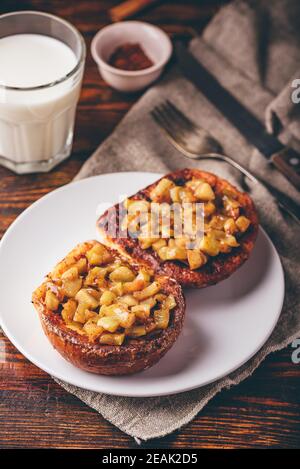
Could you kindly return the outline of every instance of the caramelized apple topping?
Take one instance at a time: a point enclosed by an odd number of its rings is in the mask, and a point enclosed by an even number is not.
[[[216,190],[206,181],[194,178],[183,185],[177,185],[167,178],[162,178],[149,194],[149,200],[126,199],[124,205],[127,210],[127,214],[123,221],[123,229],[126,229],[137,238],[142,249],[153,249],[163,261],[178,261],[188,265],[191,270],[198,269],[205,265],[209,258],[217,256],[221,253],[228,253],[240,245],[239,240],[248,229],[251,221],[243,213],[243,209],[234,191],[226,189],[222,192]],[[186,202],[191,204],[191,214],[189,224],[182,235],[178,237],[174,235],[176,224],[175,216],[171,214],[168,230],[163,226],[163,214],[170,210],[170,205],[176,203],[181,205]],[[195,238],[195,207],[197,202],[203,204],[204,227],[200,237]],[[153,237],[153,215],[141,218],[141,213],[150,213],[153,203],[161,203],[159,222],[156,231],[157,235]],[[181,211],[181,223],[183,220],[183,211]]]
[[[46,307],[50,310],[60,314],[68,328],[82,335],[88,336],[90,341],[108,345],[121,345],[126,342],[126,338],[138,338],[146,335],[155,330],[159,330],[168,328],[171,311],[177,305],[173,296],[164,294],[160,282],[154,279],[153,274],[142,267],[137,271],[126,261],[118,257],[113,257],[110,251],[100,243],[94,242],[80,245],[55,267],[52,273],[48,275],[45,283],[44,300]]]

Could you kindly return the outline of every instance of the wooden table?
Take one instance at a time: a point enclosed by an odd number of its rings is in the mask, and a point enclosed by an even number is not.
[[[181,430],[167,437],[147,443],[144,447],[159,448],[221,448],[274,447],[295,448],[300,446],[300,365],[293,364],[291,360],[292,348],[288,347],[284,350],[269,356],[254,374],[240,385],[223,392],[211,401],[194,421]],[[121,448],[134,448],[136,444],[133,439],[127,436],[107,422],[97,413],[58,386],[48,375],[26,360],[4,336],[0,335],[0,448]],[[2,235],[10,224],[23,210],[40,197],[71,180],[91,153],[112,131],[116,125],[139,96],[125,96],[113,91],[100,80],[96,67],[88,53],[84,83],[78,110],[74,145],[72,157],[48,174],[18,176],[0,166],[0,230]],[[109,22],[106,10],[119,2],[104,0],[84,0],[75,2],[71,0],[1,0],[0,12],[28,9],[48,11],[68,19],[83,33],[89,50],[90,41],[98,29]],[[184,0],[162,3],[152,10],[141,14],[139,18],[158,24],[170,33],[189,33],[189,27],[200,31],[212,15],[225,0],[203,1]]]

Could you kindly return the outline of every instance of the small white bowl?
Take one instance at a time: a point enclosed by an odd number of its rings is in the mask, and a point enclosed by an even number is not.
[[[172,44],[167,34],[159,28],[148,23],[136,21],[127,21],[109,25],[101,29],[94,37],[91,44],[91,52],[94,59],[98,66],[99,72],[104,80],[111,86],[119,91],[128,92],[133,92],[143,89],[158,78],[162,72],[172,53]],[[137,43],[142,47],[146,54],[153,61],[153,66],[142,70],[134,71],[129,71],[116,68],[108,64],[109,58],[116,48],[126,43]]]

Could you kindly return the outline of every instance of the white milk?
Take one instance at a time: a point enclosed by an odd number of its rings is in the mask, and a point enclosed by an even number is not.
[[[18,163],[27,163],[47,160],[68,153],[72,142],[75,111],[81,84],[81,77],[78,73],[67,80],[57,85],[39,90],[13,90],[0,87],[0,156]],[[37,34],[15,34],[0,39],[0,85],[23,88],[33,87],[48,84],[60,79],[73,70],[77,63],[74,52],[66,45],[57,39]]]

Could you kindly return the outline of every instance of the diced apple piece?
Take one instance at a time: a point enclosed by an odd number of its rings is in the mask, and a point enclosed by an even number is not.
[[[157,202],[161,202],[166,201],[166,202],[170,201],[170,190],[174,185],[174,183],[170,180],[166,178],[162,178],[159,182],[152,190],[150,193],[150,197],[152,201]]]
[[[150,316],[150,308],[151,310],[150,304],[139,304],[141,305],[133,306],[131,309],[132,313],[134,313],[136,317],[140,319],[145,320]]]
[[[99,294],[98,292],[92,289],[80,289],[74,298],[80,303],[85,305],[87,309],[92,309],[96,308],[99,304],[99,299],[96,297],[100,295]]]
[[[55,268],[53,270],[51,276],[54,279],[59,279],[66,270],[73,265],[75,261],[73,256],[67,256],[67,257],[57,264]]]
[[[104,305],[108,306],[112,304],[116,298],[116,294],[111,291],[107,290],[105,290],[102,294],[100,298],[100,305]]]
[[[122,282],[116,282],[118,283],[114,283],[110,288],[110,291],[114,293],[117,296],[122,296],[125,291],[124,285],[126,285],[126,283],[123,284]]]
[[[118,299],[119,302],[124,304],[130,307],[130,306],[134,306],[138,304],[138,302],[133,296],[128,294],[123,296]]]
[[[195,195],[199,200],[207,202],[215,199],[215,195],[211,185],[206,182],[203,182],[205,183],[199,185],[196,189],[195,191]]]
[[[172,239],[168,239],[168,247],[171,248],[175,248],[177,246],[174,238],[170,238]]]
[[[145,288],[143,290],[134,292],[133,295],[136,299],[140,301],[145,300],[145,299],[155,295],[156,294],[160,291],[161,287],[159,283],[160,282],[155,281],[153,282]]]
[[[77,303],[75,300],[69,299],[63,306],[62,313],[62,317],[66,323],[73,320],[74,315],[77,307]]]
[[[109,288],[109,284],[108,280],[106,280],[101,274],[101,276],[97,278],[96,288],[97,287],[99,288],[97,289],[103,290]]]
[[[237,227],[236,223],[233,218],[229,218],[225,221],[224,225],[224,229],[227,234],[233,234],[237,231]]]
[[[248,218],[244,216],[240,216],[236,221],[236,224],[240,232],[244,233],[248,228],[250,224],[250,220]]]
[[[97,267],[94,267],[90,270],[89,271],[86,277],[84,282],[85,286],[95,286],[98,284],[99,278],[104,278],[107,273],[107,269],[96,266]]]
[[[145,304],[150,306],[150,309],[155,306],[157,301],[156,302],[156,298],[152,297],[150,297],[146,299],[141,302],[140,304],[143,305]]]
[[[147,333],[146,327],[143,325],[138,325],[126,330],[126,335],[132,338],[137,338],[146,335]]]
[[[227,244],[226,245],[226,241],[225,239],[221,241],[220,242],[219,248],[221,253],[225,253],[226,254],[230,252],[231,252],[232,248]]]
[[[192,203],[197,201],[197,199],[193,193],[193,191],[188,187],[174,186],[170,191],[170,195],[173,203],[174,202],[178,202],[176,203],[183,202],[188,202]]]
[[[101,326],[99,326],[92,321],[88,321],[84,324],[83,329],[87,334],[90,340],[95,340],[101,335],[104,330]]]
[[[185,186],[190,188],[190,189],[194,191],[201,185],[205,182],[204,180],[200,179],[193,178],[193,179],[186,182]]]
[[[87,308],[84,304],[80,303],[79,303],[75,312],[73,319],[76,322],[83,324],[86,322],[86,316],[85,311],[86,313]]]
[[[159,255],[162,260],[185,260],[187,257],[187,253],[185,248],[181,248],[177,246],[172,247],[166,246],[168,247],[162,247],[158,252]]]
[[[146,200],[130,200],[128,205],[127,208],[129,214],[142,213],[147,213],[150,207],[150,202],[149,202]]]
[[[166,246],[167,244],[166,240],[164,239],[158,239],[160,240],[156,240],[152,245],[152,248],[156,251],[157,251],[161,248]]]
[[[223,198],[223,204],[226,212],[229,216],[235,218],[233,219],[237,219],[239,215],[239,213],[240,203],[236,200],[225,195]]]
[[[155,311],[154,312],[154,319],[156,326],[157,329],[165,329],[168,327],[169,321],[169,314],[170,316],[169,310],[165,308],[162,308]]]
[[[175,245],[181,248],[187,249],[186,248],[188,241],[189,243],[189,238],[185,236],[183,236],[175,238]]]
[[[164,246],[166,247],[163,247],[158,250],[158,254],[161,259],[164,260],[168,260],[168,254],[169,250],[168,246]]]
[[[132,326],[134,323],[136,318],[135,314],[128,312],[123,311],[123,312],[118,315],[117,316],[120,321],[120,326],[124,328],[128,328]]]
[[[140,246],[143,249],[147,249],[151,247],[157,240],[157,238],[150,238],[143,236],[145,235],[140,235],[138,238]]]
[[[219,253],[219,241],[214,238],[213,236],[206,235],[201,239],[200,244],[200,248],[204,253],[209,255],[210,256],[217,256]]]
[[[117,345],[121,346],[124,341],[125,337],[125,333],[115,333],[117,334],[102,333],[99,339],[99,341],[101,344],[110,345]]]
[[[187,257],[190,269],[193,270],[197,269],[203,266],[205,263],[207,259],[205,255],[200,251],[195,249],[191,250],[187,250]]]
[[[226,236],[226,237],[224,241],[224,243],[231,247],[238,247],[239,245],[239,244],[236,239],[235,236],[231,235],[230,235]]]
[[[119,322],[121,327],[125,327],[124,328],[132,326],[135,320],[135,315],[127,310],[128,309],[124,309],[124,305],[118,304],[116,305],[112,305],[107,307],[104,311],[105,316],[116,318]]]
[[[148,272],[146,270],[142,269],[141,269],[135,279],[131,282],[125,282],[123,285],[124,293],[133,293],[133,292],[141,290],[146,287],[150,280],[150,276]]]
[[[208,236],[210,236],[214,238],[219,241],[224,239],[226,236],[226,232],[225,234],[224,230],[212,229],[208,234]]]
[[[90,265],[101,265],[106,263],[110,261],[111,260],[111,256],[109,252],[103,245],[99,244],[95,244],[86,254],[86,256]]]
[[[214,203],[210,201],[204,204],[204,213],[205,217],[209,217],[211,215],[216,211],[216,207]]]
[[[59,300],[51,290],[47,290],[45,298],[46,307],[50,310],[55,311],[58,309],[59,305]]]
[[[76,263],[75,266],[77,267],[79,274],[82,274],[86,272],[87,270],[87,259],[85,257],[81,257]]]
[[[180,197],[182,202],[185,203],[192,203],[197,201],[197,198],[192,191],[188,188],[187,188],[182,189],[180,193]]]
[[[170,194],[172,202],[178,203],[181,202],[181,192],[182,188],[180,186],[176,186],[172,188],[171,187]]]
[[[112,272],[110,273],[109,277],[111,281],[116,282],[130,282],[134,280],[136,276],[136,275],[132,270],[125,266],[120,266]]]
[[[164,302],[164,306],[168,309],[170,310],[176,307],[176,302],[174,296],[170,294],[169,296],[168,294],[168,296]]]
[[[223,216],[214,215],[210,221],[209,224],[209,228],[211,228],[221,230],[224,228],[225,220]]]
[[[239,201],[231,197],[225,195],[223,198],[224,204],[225,205],[229,205],[233,208],[237,208],[241,206],[240,205]]]
[[[138,278],[142,279],[145,283],[146,283],[150,282],[151,276],[149,272],[144,269],[140,269],[138,274]],[[136,278],[137,280],[137,277]]]
[[[92,310],[85,309],[85,320],[88,321],[92,321],[96,323],[99,318],[99,315],[94,311],[90,311]]]
[[[113,333],[114,332],[120,327],[120,323],[119,320],[114,317],[103,316],[103,317],[98,320],[97,325],[102,327],[103,329]]]
[[[64,280],[72,280],[70,281],[77,279],[79,276],[78,268],[74,266],[64,272],[61,277]]]
[[[65,279],[63,279],[62,287],[64,292],[67,297],[71,298],[75,297],[75,296],[80,289],[82,285],[82,279],[79,277],[78,277],[73,280]]]
[[[103,310],[103,314],[108,317],[111,317],[116,319],[119,321],[119,325],[124,328],[131,327],[135,321],[135,315],[131,312],[130,312],[126,309],[125,305],[119,304],[114,304],[107,307]],[[101,309],[101,313],[102,315],[102,311]]]
[[[106,314],[106,312],[109,307],[110,306],[102,305],[101,305],[99,309],[99,318],[105,316]]]

